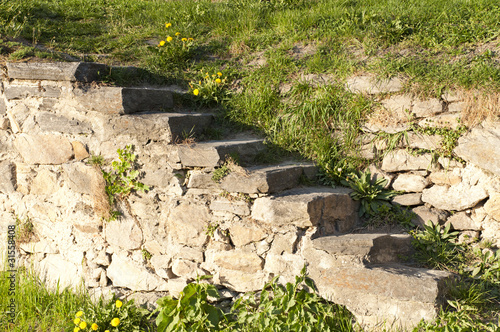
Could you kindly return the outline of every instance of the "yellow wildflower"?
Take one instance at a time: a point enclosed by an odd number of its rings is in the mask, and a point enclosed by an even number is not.
[[[187,40],[187,38],[182,38],[181,40],[184,42],[188,41]]]
[[[79,326],[81,329],[85,329],[87,327],[87,323],[84,321],[82,321],[79,325]]]
[[[91,329],[95,331],[99,330],[98,329],[98,325],[95,323],[94,322],[91,326]]]
[[[105,332],[111,332],[109,330],[105,330]]]
[[[172,26],[172,24],[170,23],[165,23],[165,27],[168,28]]]
[[[83,311],[79,311],[76,313],[76,317],[81,317],[83,315]]]
[[[175,36],[179,36],[180,34],[180,32],[177,32],[176,31]]]
[[[216,81],[216,83],[220,84],[221,83],[221,79],[218,78],[214,81]]]
[[[214,78],[217,76],[214,74],[211,75],[213,79]]]
[[[74,332],[79,332],[80,330],[80,328],[79,327],[75,327],[73,331]]]
[[[200,86],[201,84],[201,79],[199,82]]]
[[[164,46],[165,45],[165,41],[161,40],[163,41],[160,41],[159,46]]]
[[[115,304],[116,307],[119,308],[122,306],[122,302],[119,300],[117,300]]]
[[[116,317],[112,319],[110,323],[113,327],[117,327],[118,326],[120,322],[119,318],[116,318]]]
[[[81,319],[79,318],[75,318],[74,320],[74,324],[77,325],[80,323]]]
[[[170,36],[168,36],[166,39],[167,42],[170,42],[174,39]]]
[[[196,97],[199,93],[199,90],[198,89],[194,89],[193,92],[193,93]]]
[[[217,74],[219,77],[223,75],[222,74],[221,72],[217,72]]]
[[[193,41],[195,39],[192,38],[188,38],[189,41]]]

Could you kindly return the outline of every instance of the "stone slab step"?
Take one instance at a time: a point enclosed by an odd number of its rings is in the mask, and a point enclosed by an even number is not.
[[[263,143],[263,139],[247,137],[221,141],[211,141],[192,144],[179,144],[170,148],[169,159],[170,163],[176,164],[176,168],[203,167],[216,167],[223,163],[227,156],[232,154],[236,154],[241,163],[251,163],[257,154],[265,150],[265,146]]]
[[[252,211],[252,217],[256,220],[266,223],[278,226],[288,224],[303,228],[310,227],[318,227],[318,231],[320,235],[344,233],[350,230],[358,221],[357,209],[358,205],[349,195],[352,190],[345,188],[313,187],[306,187],[293,189],[274,195],[259,198],[255,200]]]
[[[61,81],[86,82],[86,83],[98,80],[100,76],[106,73],[108,67],[105,64],[78,62],[56,62],[54,63],[6,63],[7,75],[10,79],[29,80],[44,80]]]
[[[373,264],[395,262],[403,262],[409,258],[413,252],[411,242],[413,237],[408,234],[346,234],[342,235],[338,235],[322,237],[312,240],[312,244],[315,249],[324,251],[331,255],[338,256],[354,256],[360,260],[363,264]]]
[[[74,99],[79,105],[87,111],[94,111],[109,114],[128,114],[146,111],[163,111],[173,107],[173,101],[172,92],[164,89],[124,87],[116,87],[99,86],[95,87],[85,87],[77,88],[73,90]]]
[[[305,176],[308,180],[312,180],[316,177],[317,167],[312,163],[288,163],[271,166],[257,166],[245,168],[235,166],[236,170],[233,170],[218,183],[212,180],[213,172],[202,171],[193,171],[189,179],[188,188],[195,188],[204,189],[217,187],[228,192],[237,193],[255,194],[262,193],[274,193],[295,187],[299,184],[301,176]]]

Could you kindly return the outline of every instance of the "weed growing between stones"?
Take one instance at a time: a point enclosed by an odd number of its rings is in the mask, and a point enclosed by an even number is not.
[[[15,238],[17,246],[22,243],[27,243],[35,240],[34,226],[29,217],[27,217],[23,220],[22,220],[17,216],[15,216],[16,230]]]

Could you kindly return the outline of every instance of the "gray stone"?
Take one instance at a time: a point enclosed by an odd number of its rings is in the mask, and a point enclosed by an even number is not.
[[[477,231],[481,230],[481,226],[477,223],[472,220],[467,213],[463,212],[458,212],[449,217],[447,221],[446,220],[446,225],[451,223],[452,228],[456,230],[477,230]]]
[[[381,104],[388,110],[392,113],[397,115],[397,117],[402,119],[410,117],[410,112],[413,104],[412,97],[407,95],[397,95],[395,96],[391,96],[387,99],[382,101]]]
[[[480,237],[480,231],[461,231],[458,238],[458,243],[472,244],[478,241]]]
[[[124,250],[129,250],[138,249],[141,247],[143,238],[142,230],[141,229],[132,218],[124,218],[122,217],[117,220],[115,220],[105,223],[105,236],[106,240],[110,245],[119,247]]]
[[[427,127],[444,128],[457,129],[461,125],[460,118],[461,118],[460,113],[446,113],[435,116],[424,119],[418,123],[420,127]]]
[[[90,82],[97,80],[101,76],[107,73],[107,66],[103,64],[92,63],[74,62],[39,63],[33,63],[7,63],[7,74],[10,79],[33,80],[73,81]]]
[[[94,188],[103,176],[101,171],[97,168],[92,166],[87,165],[81,162],[76,163],[63,164],[64,176],[65,180],[71,190],[80,193],[87,194],[91,194],[94,192]]]
[[[241,222],[237,223],[233,223],[229,228],[229,232],[232,243],[237,247],[242,247],[250,243],[259,241],[263,239],[267,236],[267,232],[261,227],[255,223],[249,221],[245,223]]]
[[[64,137],[50,134],[40,135],[34,135],[22,134],[17,136],[14,142],[15,147],[21,155],[26,163],[31,164],[62,164],[73,158],[73,151],[71,143]]]
[[[500,223],[500,193],[495,192],[491,194],[488,200],[484,206],[484,208],[487,214],[497,221],[499,221]]]
[[[260,271],[253,273],[248,273],[240,271],[232,270],[222,268],[216,272],[215,281],[226,287],[231,290],[239,292],[253,292],[261,290],[264,286],[266,282],[270,280],[268,272]]]
[[[219,197],[213,201],[210,205],[210,210],[214,211],[218,211],[229,212],[241,216],[245,216],[250,215],[250,208],[249,204],[245,201],[231,200],[226,199],[228,198]]]
[[[430,188],[423,190],[422,195],[422,201],[426,202],[439,209],[460,211],[473,207],[478,203],[488,197],[488,195],[484,188],[480,186],[471,186],[462,182],[450,187],[447,186],[435,185]]]
[[[430,154],[416,155],[411,155],[408,151],[404,150],[398,150],[388,153],[383,159],[381,168],[385,171],[390,172],[404,171],[421,170],[427,170],[431,168],[432,164],[432,157]]]
[[[458,175],[453,172],[447,171],[439,171],[437,172],[432,172],[429,176],[429,180],[433,183],[439,185],[446,185],[450,186],[454,185],[459,184],[462,180],[461,176]]]
[[[256,254],[251,252],[248,252],[238,249],[235,250],[218,252],[208,251],[205,253],[207,262],[223,269],[232,270],[249,274],[257,272],[263,269],[264,260]]]
[[[461,137],[458,141],[458,146],[453,150],[457,155],[465,160],[489,171],[496,175],[500,175],[500,163],[497,162],[500,160],[500,124],[496,123],[492,123],[474,128],[469,134]]]
[[[123,253],[113,253],[111,263],[107,269],[107,275],[111,280],[114,287],[122,287],[127,288],[133,291],[163,291],[167,290],[167,283],[159,277],[147,271],[145,267],[134,262]]]
[[[5,98],[8,100],[25,99],[29,97],[41,97],[58,98],[61,94],[61,88],[53,86],[46,86],[48,85],[43,86],[39,85],[38,87],[32,86],[10,86],[5,89]]]
[[[304,173],[303,168],[314,167],[314,165],[283,165],[264,167],[252,167],[247,169],[248,173],[232,172],[221,180],[221,188],[229,192],[240,192],[249,194],[260,193],[273,193],[292,188],[298,185],[300,178]]]
[[[0,192],[5,194],[9,194],[15,192],[16,188],[16,183],[15,168],[15,164],[8,161],[0,161]]]
[[[448,217],[448,213],[445,211],[441,211],[436,209],[432,209],[425,206],[419,206],[411,210],[415,215],[412,221],[412,223],[418,226],[422,227],[430,222],[435,225],[438,224],[443,224]]]
[[[413,132],[409,132],[408,135],[409,146],[412,148],[432,150],[438,149],[441,145],[443,138],[439,135],[427,135]]]
[[[296,250],[297,244],[299,238],[297,232],[288,232],[284,234],[278,233],[274,234],[274,239],[271,245],[270,253],[274,254],[281,255],[285,253],[293,254]]]
[[[405,206],[414,206],[423,204],[422,200],[421,199],[422,194],[420,193],[409,193],[411,194],[406,194],[398,195],[392,199],[392,203],[394,203]]]
[[[210,219],[211,221],[208,209],[205,205],[187,202],[183,202],[171,211],[167,219],[167,234],[173,238],[175,242],[193,247],[200,247],[204,245],[208,238],[206,231]],[[196,215],[196,219],[192,217]]]
[[[90,123],[72,118],[71,119],[66,117],[44,112],[36,113],[36,121],[39,126],[41,131],[46,132],[56,132],[72,134],[92,134],[92,128]]]
[[[413,251],[411,246],[412,236],[405,234],[346,234],[348,235],[328,236],[315,239],[312,242],[315,249],[324,251],[331,255],[336,256],[342,255],[355,256],[359,257],[365,264],[376,264],[394,262],[401,262],[405,257],[409,257]]]
[[[413,105],[412,112],[417,118],[428,117],[438,114],[443,112],[443,106],[441,102],[437,99],[434,98],[432,99],[421,101],[415,101]]]
[[[225,160],[226,156],[230,156],[231,154],[235,154],[239,156],[240,161],[244,163],[252,161],[257,154],[265,149],[262,139],[238,139],[234,140],[205,142],[192,145],[175,145],[172,152],[178,157],[172,160],[176,159],[181,163],[183,167],[214,167],[219,165]]]
[[[5,114],[7,110],[5,103],[5,102],[4,98],[0,97],[0,115]]]
[[[269,224],[277,226],[284,225],[292,225],[303,228],[319,226],[321,233],[330,234],[348,231],[357,221],[357,204],[353,201],[349,195],[351,190],[340,188],[309,187],[289,190],[278,195],[259,198],[255,200],[252,210],[252,217],[256,220]]]
[[[139,88],[105,87],[93,87],[85,89],[78,88],[73,91],[76,102],[86,111],[92,111],[110,114],[128,114],[149,111],[161,111],[173,107],[172,93],[170,91],[161,89]]]
[[[41,169],[33,180],[31,188],[30,193],[36,195],[50,195],[56,192],[60,187],[58,183],[56,174],[46,169]]]
[[[351,92],[356,93],[377,94],[382,93],[397,92],[401,90],[403,86],[403,82],[398,78],[378,80],[370,76],[358,76],[347,80],[346,86]]]
[[[420,175],[412,174],[404,173],[406,174],[400,174],[394,181],[392,185],[393,189],[398,191],[415,192],[420,192],[427,187],[429,183],[428,179]]]
[[[193,170],[189,172],[189,177],[187,187],[190,188],[206,188],[204,189],[213,188],[217,188],[220,186],[213,180],[212,179],[212,173],[207,173],[206,171],[202,170]]]

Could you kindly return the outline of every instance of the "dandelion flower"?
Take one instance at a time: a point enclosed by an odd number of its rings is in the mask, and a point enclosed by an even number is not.
[[[221,72],[217,72],[217,74],[219,77],[223,75],[222,74]]]
[[[198,83],[201,85],[201,79]]]
[[[79,332],[80,330],[80,328],[79,327],[75,327],[73,331],[74,332]]]
[[[170,23],[165,23],[165,27],[168,28],[172,26],[172,24]]]
[[[105,330],[105,332],[111,332],[109,330]]]
[[[181,40],[184,42],[188,41],[187,40],[187,38],[182,38]]]
[[[163,41],[160,41],[159,46],[164,46],[165,45],[165,41],[161,40]]]
[[[85,329],[87,327],[87,323],[84,321],[82,321],[79,325],[79,326],[81,329]]]
[[[119,318],[116,318],[116,317],[112,319],[110,323],[113,327],[117,327],[118,326],[120,322]]]
[[[216,83],[220,84],[221,83],[221,79],[219,78],[218,78],[214,81],[216,81]]]
[[[189,41],[193,41],[195,39],[192,38],[188,38]]]
[[[81,319],[79,318],[75,318],[74,320],[74,324],[77,325],[80,323]]]
[[[79,311],[76,313],[76,317],[81,317],[83,315],[83,311]]]
[[[199,93],[199,90],[198,89],[194,89],[193,92],[193,93],[196,97]]]
[[[91,329],[95,331],[99,330],[98,329],[98,325],[95,323],[94,322],[91,326]]]
[[[123,303],[119,300],[117,300],[115,304],[116,307],[119,308],[121,307]]]
[[[179,36],[180,34],[180,32],[177,32],[176,31],[175,36]]]
[[[168,36],[166,39],[167,42],[170,42],[174,39],[170,36]]]

